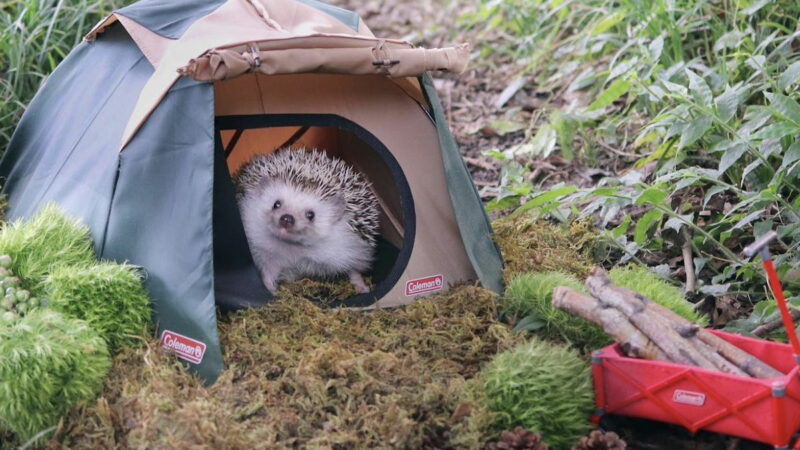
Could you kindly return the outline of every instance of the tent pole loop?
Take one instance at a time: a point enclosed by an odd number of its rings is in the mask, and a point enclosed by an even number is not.
[[[250,72],[256,72],[261,65],[261,62],[259,50],[255,43],[248,43],[249,51],[244,52],[242,56],[246,59],[250,66]]]

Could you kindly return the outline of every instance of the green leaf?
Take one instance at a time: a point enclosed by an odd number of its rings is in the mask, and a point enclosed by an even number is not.
[[[596,36],[604,33],[616,25],[625,18],[626,14],[622,11],[618,11],[602,20],[595,25],[591,31],[591,35]]]
[[[574,186],[565,186],[553,189],[538,195],[528,201],[511,214],[512,217],[515,217],[534,208],[553,201],[563,196],[568,195],[576,191],[578,188]]]
[[[587,111],[592,111],[602,109],[612,104],[630,90],[632,84],[629,80],[623,79],[617,79],[603,92],[596,99],[587,109]]]
[[[719,193],[726,191],[728,189],[724,186],[720,185],[715,185],[710,188],[706,193],[704,198],[703,207],[705,208],[708,203],[713,196]]]
[[[743,154],[746,152],[747,148],[746,144],[742,143],[737,143],[732,146],[725,151],[721,157],[718,169],[720,175],[725,173],[729,168],[739,161]]]
[[[686,128],[681,136],[679,144],[679,148],[684,148],[692,144],[702,137],[711,127],[712,123],[712,118],[708,116],[702,116],[693,120]]]
[[[783,170],[788,167],[793,163],[800,160],[800,141],[796,141],[785,151],[780,169]]]
[[[777,112],[780,115],[800,126],[800,104],[791,98],[779,93],[765,93],[765,95],[770,101],[770,108]]]
[[[792,123],[784,122],[779,122],[765,127],[752,135],[752,139],[758,140],[767,139],[779,139],[785,136],[796,134],[800,134],[800,128]]]
[[[655,186],[651,186],[645,190],[636,198],[635,203],[637,205],[661,205],[668,195],[668,192],[660,188]]]
[[[536,134],[530,142],[530,146],[531,154],[540,157],[546,157],[550,155],[554,149],[557,139],[557,134],[554,128],[549,123],[545,123],[539,127]]]
[[[744,100],[746,90],[727,87],[725,91],[717,97],[715,101],[718,114],[723,122],[729,122],[736,114],[739,107]]]
[[[663,36],[659,36],[651,42],[648,47],[649,53],[650,53],[650,57],[654,62],[658,62],[661,56],[663,49],[664,44],[664,40]]]
[[[524,123],[505,120],[494,120],[489,122],[489,124],[480,130],[486,134],[503,136],[504,135],[523,130],[528,126]]]
[[[712,107],[712,98],[713,98],[711,90],[705,80],[690,70],[687,70],[686,73],[689,79],[689,86],[690,92],[695,99],[701,106],[708,107]]]
[[[647,233],[650,228],[657,223],[660,222],[663,217],[664,213],[658,210],[651,210],[646,213],[637,221],[634,232],[634,242],[640,246],[644,244],[647,239]]]
[[[749,224],[763,215],[764,211],[762,210],[758,210],[753,212],[752,212],[741,219],[733,226],[733,229],[740,229],[744,227]]]
[[[611,230],[611,233],[614,238],[618,238],[627,234],[629,228],[631,223],[632,219],[630,215],[625,215],[625,216],[619,226],[616,227]]]
[[[789,87],[800,79],[800,61],[796,61],[787,68],[780,76],[777,83],[779,89],[783,91],[787,90]]]
[[[517,323],[513,329],[513,333],[519,333],[525,331],[536,331],[540,329],[546,325],[546,322],[535,315],[528,315],[523,318]]]
[[[740,12],[746,16],[750,16],[756,13],[762,8],[771,2],[773,0],[757,0],[751,4],[751,6],[745,9]]]

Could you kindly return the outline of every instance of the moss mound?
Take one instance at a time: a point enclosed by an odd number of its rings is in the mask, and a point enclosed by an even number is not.
[[[568,449],[592,428],[588,420],[594,403],[591,385],[589,364],[578,355],[576,351],[568,347],[534,339],[511,350],[498,354],[483,370],[485,397],[488,409],[494,413],[493,420],[495,431],[510,430],[518,426],[541,433],[543,440],[555,450]]]
[[[19,221],[3,225],[0,229],[0,254],[6,254],[12,257],[11,269],[18,277],[22,278],[35,296],[41,296],[44,292],[43,281],[45,276],[57,265],[90,264],[96,261],[88,228],[65,216],[57,206],[51,205],[44,206],[37,215],[25,222]]]
[[[555,308],[551,305],[553,289],[558,286],[567,286],[586,294],[586,290],[581,282],[573,276],[562,272],[547,272],[545,273],[530,273],[517,275],[512,278],[507,287],[500,308],[502,313],[512,320],[516,320],[528,318],[540,321],[541,327],[535,332],[545,339],[566,341],[583,351],[590,351],[608,345],[613,341],[601,328],[581,318]]]
[[[97,404],[74,409],[60,438],[67,447],[90,448],[121,446],[182,448],[194,446],[237,448],[293,447],[364,448],[419,448],[434,442],[445,442],[471,413],[471,406],[461,400],[465,385],[496,352],[509,349],[523,341],[506,326],[497,322],[494,294],[473,286],[463,286],[394,310],[359,311],[322,309],[310,302],[295,298],[281,300],[267,307],[236,313],[220,321],[220,332],[228,368],[214,385],[206,388],[171,358],[162,354],[154,341],[140,349],[126,349],[115,361],[107,386]],[[478,429],[463,446],[478,447],[492,435],[482,435]]]
[[[623,268],[615,268],[609,272],[609,278],[617,285],[625,287],[650,299],[692,322],[699,324],[703,326],[707,325],[707,318],[698,314],[691,303],[687,301],[681,291],[651,271],[647,267],[636,265],[631,265]]]
[[[95,264],[82,266],[56,266],[46,281],[47,291],[50,302],[50,307],[69,316],[84,320],[105,338],[113,354],[122,346],[135,343],[137,336],[148,334],[152,315],[150,300],[141,284],[141,278],[134,267],[110,262],[104,262]]]
[[[60,417],[67,412],[71,405],[92,399],[103,385],[103,380],[111,364],[106,344],[99,335],[84,322],[45,309],[30,312],[23,318],[10,322],[0,322],[0,416],[0,427],[12,431],[24,442],[58,423]]]
[[[530,272],[562,271],[583,279],[593,266],[592,255],[597,247],[598,237],[588,222],[574,222],[568,226],[553,225],[544,221],[536,221],[527,214],[516,217],[508,217],[494,221],[492,225],[495,233],[495,239],[502,252],[505,263],[504,281],[508,282],[516,274]]]

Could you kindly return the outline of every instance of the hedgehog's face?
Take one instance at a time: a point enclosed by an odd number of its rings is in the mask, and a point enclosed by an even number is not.
[[[334,225],[343,219],[344,213],[344,205],[342,201],[337,199],[321,199],[314,195],[283,183],[274,182],[262,187],[260,198],[261,213],[265,220],[266,231],[279,239],[296,244],[307,245],[312,245],[328,236]]]

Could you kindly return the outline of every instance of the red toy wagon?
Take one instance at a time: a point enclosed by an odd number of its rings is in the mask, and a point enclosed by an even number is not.
[[[702,429],[771,444],[776,448],[788,449],[793,435],[800,427],[800,367],[797,362],[800,346],[767,247],[776,234],[772,233],[758,240],[744,251],[747,257],[760,252],[792,345],[777,343],[716,331],[711,332],[762,360],[785,375],[771,379],[747,378],[675,363],[626,357],[618,344],[612,345],[593,353],[592,370],[596,404],[596,418],[603,414],[615,414],[650,419],[680,425],[693,432]]]

